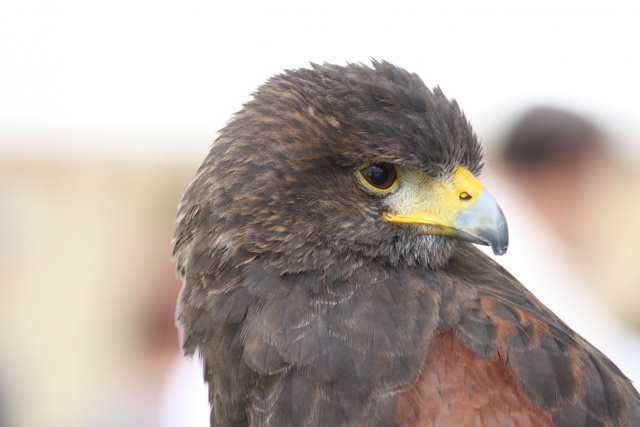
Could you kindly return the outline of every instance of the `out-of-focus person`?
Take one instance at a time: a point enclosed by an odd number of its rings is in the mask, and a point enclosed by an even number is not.
[[[160,409],[158,416],[158,427],[208,427],[210,422],[210,411],[208,399],[208,389],[203,377],[203,368],[200,356],[188,357],[180,355],[176,357],[165,379]]]
[[[156,272],[150,276],[156,281],[154,294],[149,296],[148,302],[139,307],[139,317],[129,326],[136,329],[133,335],[137,344],[136,349],[137,357],[132,360],[129,374],[121,384],[113,390],[111,398],[104,401],[103,405],[90,414],[92,419],[86,423],[94,427],[120,426],[127,427],[176,427],[180,426],[191,427],[206,426],[207,423],[189,423],[187,418],[183,418],[182,423],[176,422],[166,423],[164,414],[171,402],[165,402],[165,385],[175,369],[178,360],[184,363],[178,343],[177,331],[174,322],[175,303],[181,285],[175,276],[172,263],[165,259],[160,259],[157,263],[151,264],[151,270]],[[197,384],[197,377],[190,380]],[[200,397],[206,401],[206,393]]]
[[[506,255],[497,259],[535,295],[571,327],[612,359],[637,387],[640,381],[640,333],[616,313],[606,294],[607,285],[621,278],[603,273],[607,255],[614,257],[621,246],[612,245],[604,250],[598,245],[613,238],[626,239],[624,224],[619,224],[617,231],[610,221],[616,221],[615,209],[625,209],[623,201],[613,202],[604,184],[610,181],[609,171],[613,161],[603,132],[592,122],[573,113],[553,108],[541,107],[527,112],[515,125],[493,155],[491,184],[508,220],[510,233],[510,245]]]

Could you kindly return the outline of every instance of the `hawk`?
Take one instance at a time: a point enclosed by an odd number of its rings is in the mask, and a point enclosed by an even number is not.
[[[289,70],[268,80],[222,130],[180,202],[173,248],[184,285],[178,300],[177,319],[184,354],[200,354],[209,391],[212,426],[640,426],[640,398],[631,383],[609,359],[564,324],[509,273],[472,244],[489,245],[497,255],[506,252],[508,242],[507,224],[499,205],[477,178],[483,168],[483,152],[474,132],[456,102],[447,98],[438,87],[429,90],[418,76],[384,61],[371,65],[314,65],[307,69]]]

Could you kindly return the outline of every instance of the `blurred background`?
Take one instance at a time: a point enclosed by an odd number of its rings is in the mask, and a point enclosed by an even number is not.
[[[440,85],[446,94],[459,102],[487,149],[489,163],[483,181],[503,206],[511,228],[511,247],[499,260],[553,310],[613,359],[633,379],[640,382],[640,263],[637,245],[640,238],[640,82],[640,5],[632,1],[452,2],[348,2],[331,0],[313,4],[292,1],[248,2],[118,0],[106,2],[24,0],[0,5],[0,426],[195,426],[207,426],[206,396],[196,364],[180,359],[173,314],[179,286],[170,257],[173,222],[178,200],[223,124],[268,77],[287,68],[305,67],[310,62],[369,62],[370,58],[385,59],[419,74],[428,86]]]

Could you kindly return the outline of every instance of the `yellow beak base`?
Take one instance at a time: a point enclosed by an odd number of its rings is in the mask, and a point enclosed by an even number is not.
[[[463,167],[458,167],[449,180],[428,180],[422,179],[416,189],[405,194],[411,194],[414,200],[409,201],[403,200],[402,205],[409,212],[383,213],[382,217],[391,222],[401,224],[423,225],[421,233],[426,234],[437,234],[455,237],[475,243],[490,246],[495,254],[501,255],[506,252],[508,245],[508,230],[506,220],[500,207],[496,201],[484,188],[471,172]]]

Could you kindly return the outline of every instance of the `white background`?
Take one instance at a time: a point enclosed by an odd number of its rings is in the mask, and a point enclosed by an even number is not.
[[[368,62],[370,58],[385,59],[419,74],[429,86],[440,85],[448,96],[457,99],[483,139],[527,106],[541,101],[574,109],[596,119],[628,147],[638,141],[640,117],[640,7],[638,2],[606,1],[490,1],[350,2],[345,0],[314,2],[286,1],[242,2],[139,0],[23,0],[0,5],[0,155],[20,153],[54,155],[88,154],[201,156],[220,128],[262,82],[282,69],[305,66],[310,62]]]

